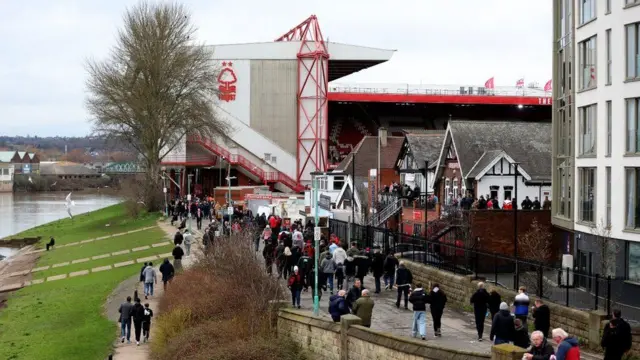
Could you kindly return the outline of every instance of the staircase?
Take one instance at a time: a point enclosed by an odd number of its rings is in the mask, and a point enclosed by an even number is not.
[[[256,162],[249,159],[248,151],[242,148],[233,148],[231,151],[225,148],[218,143],[210,139],[198,136],[190,136],[186,141],[198,144],[218,156],[224,157],[226,161],[233,165],[241,168],[255,176],[262,182],[266,184],[281,183],[290,189],[294,192],[301,192],[305,189],[302,185],[297,183],[294,179],[282,172],[277,170],[271,164],[267,165],[268,170],[264,170],[262,165],[258,165]]]
[[[373,214],[368,224],[369,226],[378,227],[388,220],[390,218],[395,215],[402,210],[402,198],[396,198],[395,201],[390,202],[387,206]]]

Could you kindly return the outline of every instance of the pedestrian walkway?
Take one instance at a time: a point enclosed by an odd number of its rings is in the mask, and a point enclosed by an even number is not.
[[[139,347],[134,344],[121,343],[118,335],[113,356],[113,360],[146,360],[150,359],[150,351],[149,344],[145,343],[141,343]],[[154,329],[153,325],[160,314],[159,307],[159,302],[162,297],[164,292],[160,279],[161,275],[159,273],[159,266],[155,268],[158,273],[159,285],[154,288],[154,296],[142,302],[148,302],[151,308],[154,312],[154,317],[151,322],[150,341],[154,341]],[[195,262],[203,253],[203,247],[201,241],[203,232],[194,228],[192,231],[195,241],[192,245],[191,250],[191,255],[182,259],[182,266],[186,269],[192,266]],[[173,236],[175,235],[176,227],[171,225],[168,221],[159,221],[158,225],[166,234],[173,244]],[[136,288],[131,290],[131,294],[135,289],[142,296],[144,293],[141,282],[136,282]],[[166,254],[169,256],[172,254]]]

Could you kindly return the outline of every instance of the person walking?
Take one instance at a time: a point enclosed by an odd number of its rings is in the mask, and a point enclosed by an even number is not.
[[[198,230],[200,230],[202,229],[202,225],[203,213],[202,209],[199,205],[196,211],[196,225]]]
[[[514,318],[509,311],[509,305],[505,302],[500,303],[500,309],[498,313],[493,320],[492,323],[490,335],[490,340],[494,341],[494,345],[500,345],[498,344],[508,343],[514,339],[515,333],[515,327]]]
[[[193,243],[193,235],[188,231],[190,230],[186,230],[184,234],[184,244],[186,252],[186,256],[189,256],[192,243]]]
[[[170,283],[173,278],[175,274],[175,268],[170,262],[168,258],[165,258],[159,269],[160,273],[162,274],[163,290],[165,290],[166,292],[167,283]]]
[[[484,324],[484,320],[486,316],[488,305],[489,299],[489,295],[484,287],[484,282],[479,282],[477,286],[478,288],[476,292],[471,296],[470,302],[474,308],[474,312],[476,327],[478,335],[478,341],[483,341]]]
[[[375,286],[375,293],[378,294],[381,292],[381,278],[384,274],[384,264],[385,258],[383,254],[381,253],[379,248],[374,248],[374,252],[371,263],[371,271],[373,274]]]
[[[124,343],[126,338],[128,343],[130,343],[131,329],[131,323],[133,312],[133,305],[131,302],[131,298],[129,295],[126,299],[126,302],[122,303],[117,311],[121,314],[120,315],[119,321],[121,325],[121,342]]]
[[[336,286],[338,290],[345,289],[343,285],[345,276],[344,267],[345,262],[347,257],[346,252],[341,246],[337,246],[331,253],[333,258],[336,265],[335,278],[336,282]]]
[[[354,302],[353,307],[353,314],[359,317],[362,321],[362,326],[371,327],[372,318],[372,314],[374,306],[374,300],[370,297],[369,290],[365,289],[362,290],[361,297]]]
[[[515,312],[515,317],[522,320],[523,324],[526,326],[528,316],[530,301],[529,297],[526,292],[526,288],[523,286],[521,286],[518,291],[518,293],[515,297],[514,302]]]
[[[144,277],[144,271],[148,265],[148,262],[144,262],[144,264],[141,269],[140,272],[140,279],[139,277],[140,282],[144,285],[145,278]]]
[[[144,308],[141,304],[141,300],[137,297],[133,306],[132,315],[133,322],[135,334],[136,345],[139,346],[140,344],[140,338],[142,330],[142,323],[144,315]]]
[[[334,285],[334,274],[336,271],[336,265],[334,260],[330,252],[327,252],[324,259],[323,258],[320,264],[320,268],[322,276],[322,280],[320,284],[326,289],[327,285],[331,295],[333,295]]]
[[[496,290],[492,290],[489,295],[488,306],[491,321],[499,311],[499,307],[502,300],[500,295]]]
[[[346,290],[339,290],[338,294],[330,296],[329,303],[329,312],[334,322],[340,322],[341,315],[345,315],[350,313],[349,309],[346,303]]]
[[[391,250],[390,250],[384,262],[383,269],[384,273],[383,276],[385,287],[385,289],[391,290],[394,285],[396,269],[399,265],[398,259],[395,256]]]
[[[177,246],[181,245],[184,239],[182,233],[178,230],[174,236],[174,245]]]
[[[144,306],[144,311],[142,323],[143,339],[144,342],[148,342],[149,340],[150,333],[151,319],[153,316],[153,312],[149,305],[149,303],[145,303]]]
[[[621,360],[626,352],[627,352],[631,349],[632,341],[631,326],[622,318],[620,309],[613,309],[613,319],[604,327],[601,344],[605,351],[604,360]]]
[[[399,309],[402,295],[404,294],[404,308],[408,309],[408,296],[411,289],[411,285],[413,280],[412,274],[410,270],[406,268],[404,262],[400,262],[398,267],[395,281],[397,289],[397,296],[396,307]]]
[[[412,337],[416,338],[419,334],[422,340],[426,340],[426,306],[429,302],[429,298],[423,289],[420,283],[416,285],[415,290],[411,292],[411,295],[409,296],[409,300],[413,306]]]
[[[288,288],[290,289],[292,297],[292,304],[295,309],[296,306],[299,310],[301,308],[300,304],[301,292],[304,285],[304,281],[299,271],[298,266],[294,266],[293,271],[288,280]]]
[[[432,289],[429,294],[430,310],[432,316],[433,322],[434,333],[436,337],[441,337],[441,320],[443,313],[447,300],[446,294],[441,290],[439,284],[433,284]]]
[[[183,249],[178,245],[176,245],[172,252],[173,258],[174,256],[174,261],[173,265],[175,272],[178,272],[182,270],[182,258],[185,254]]]
[[[144,278],[144,289],[145,299],[148,299],[148,296],[153,296],[154,290],[154,284],[157,284],[157,281],[155,269],[153,267],[153,263],[149,261],[148,265],[143,272]]]
[[[547,338],[549,333],[550,325],[550,310],[548,306],[544,304],[541,299],[536,299],[534,305],[532,313],[534,320],[534,330],[541,331],[545,338]]]

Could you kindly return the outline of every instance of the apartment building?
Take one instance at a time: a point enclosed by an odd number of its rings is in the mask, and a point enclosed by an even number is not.
[[[565,242],[565,252],[574,255],[574,266],[581,271],[594,274],[615,276],[623,280],[620,284],[631,299],[640,299],[640,0],[554,0],[553,97],[553,125],[552,164],[553,189],[552,218],[557,234]],[[578,286],[591,287],[579,282]]]

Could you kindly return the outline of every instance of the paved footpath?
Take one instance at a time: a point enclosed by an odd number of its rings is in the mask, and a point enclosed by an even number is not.
[[[113,359],[118,360],[147,360],[151,358],[149,344],[143,343],[138,346],[135,345],[133,327],[131,337],[133,342],[130,344],[120,342],[120,338],[119,323],[118,326],[118,336],[115,345]],[[196,230],[194,226],[192,229],[194,235],[195,243],[191,246],[191,255],[183,258],[182,262],[184,269],[192,266],[197,258],[201,255],[203,250],[201,242],[202,235],[202,231]],[[159,302],[164,293],[161,280],[161,275],[157,266],[156,268],[158,279],[158,284],[154,289],[154,296],[142,302],[148,302],[151,308],[154,312],[154,318],[157,319],[159,313]],[[161,221],[157,224],[166,233],[168,238],[172,240],[177,228],[171,225],[167,222]],[[135,287],[140,295],[144,295],[143,289],[140,282],[136,281]],[[152,318],[152,324],[150,332],[150,341],[153,341],[153,324],[154,320]],[[130,291],[131,295],[134,289],[133,287]]]

